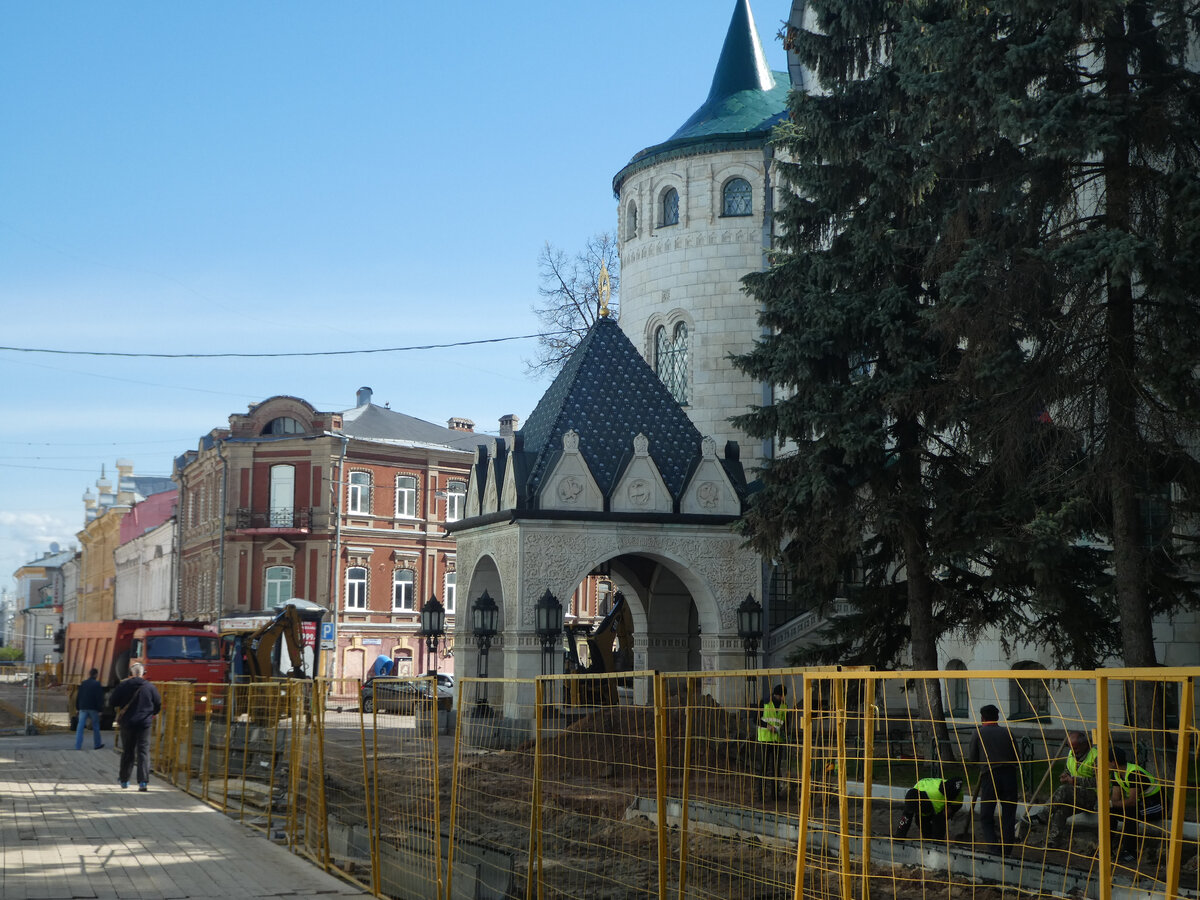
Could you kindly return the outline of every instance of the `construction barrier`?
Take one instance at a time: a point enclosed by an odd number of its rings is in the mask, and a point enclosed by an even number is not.
[[[878,898],[1039,896],[1200,898],[1195,670],[881,672],[791,668],[754,671],[555,676],[527,679],[459,679],[452,711],[430,678],[376,679],[370,684],[284,681],[234,686],[159,685],[165,701],[155,741],[155,772],[381,897]],[[1013,801],[984,801],[991,778],[986,763],[972,761],[972,740],[986,706],[995,706],[1011,736]],[[1062,779],[1071,746],[1120,749],[1126,764],[1117,772],[1107,751],[1092,757],[1094,781],[1071,784]],[[1140,777],[1151,797],[1129,810],[1119,804]],[[785,713],[763,715],[774,687],[784,688]],[[955,778],[962,782],[962,796],[938,798]]]

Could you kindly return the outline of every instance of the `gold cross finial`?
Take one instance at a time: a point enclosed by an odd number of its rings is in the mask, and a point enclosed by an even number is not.
[[[602,261],[601,269],[598,280],[599,316],[606,319],[609,315],[608,305],[610,294],[610,280],[606,262]]]

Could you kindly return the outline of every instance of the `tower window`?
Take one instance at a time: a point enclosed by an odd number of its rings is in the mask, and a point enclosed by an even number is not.
[[[688,404],[688,371],[689,363],[688,330],[686,324],[679,322],[671,332],[661,325],[657,330],[655,336],[655,369],[661,380],[681,406]]]
[[[636,203],[631,201],[627,204],[626,215],[626,219],[625,236],[627,240],[637,237],[638,223],[638,216]]]
[[[668,188],[662,196],[660,225],[665,226],[676,225],[679,221],[679,194],[675,188]]]
[[[723,216],[752,216],[752,190],[749,182],[745,179],[738,177],[727,182],[723,190]]]

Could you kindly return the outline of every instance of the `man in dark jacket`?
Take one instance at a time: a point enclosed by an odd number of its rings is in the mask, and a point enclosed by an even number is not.
[[[154,717],[161,711],[161,696],[153,684],[143,678],[144,666],[138,662],[130,666],[131,677],[123,681],[114,689],[111,699],[112,706],[117,709],[122,752],[119,768],[119,781],[122,788],[128,787],[129,778],[135,762],[140,791],[147,791],[150,768],[150,741]]]
[[[998,724],[1000,712],[996,706],[989,704],[980,709],[981,722],[969,745],[966,761],[985,765],[977,781],[976,795],[983,805],[980,811],[981,836],[984,843],[1005,845],[1014,841],[1019,784],[1018,755],[1011,733]],[[1001,829],[999,842],[996,835],[995,815],[999,803]]]
[[[78,722],[76,731],[75,750],[82,750],[83,737],[90,720],[94,734],[94,749],[100,749],[104,746],[101,735],[100,717],[104,704],[104,689],[98,678],[98,669],[92,668],[89,673],[89,677],[82,682],[77,689],[75,701]]]

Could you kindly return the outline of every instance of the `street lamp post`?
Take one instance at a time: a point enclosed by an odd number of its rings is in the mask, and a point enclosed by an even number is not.
[[[477,598],[472,607],[472,630],[479,649],[477,664],[477,676],[481,681],[479,698],[476,703],[475,715],[484,715],[488,707],[487,695],[488,655],[491,643],[498,629],[498,606],[485,589],[481,596]]]
[[[759,642],[763,635],[762,622],[762,606],[748,593],[737,611],[738,635],[743,641],[747,669],[756,669]],[[748,679],[748,692],[751,705],[755,705],[757,700],[756,681],[752,675]]]
[[[561,604],[548,588],[538,602],[536,608],[536,631],[542,646],[542,675],[551,674],[552,662],[552,648],[561,635],[563,623],[563,609]]]
[[[435,679],[434,689],[436,697],[436,677],[438,669],[437,655],[438,643],[445,633],[444,628],[445,617],[444,606],[432,594],[428,601],[423,605],[420,616],[421,624],[420,635],[426,639],[427,659],[432,660],[433,672]]]

